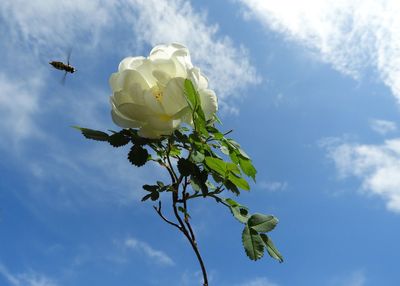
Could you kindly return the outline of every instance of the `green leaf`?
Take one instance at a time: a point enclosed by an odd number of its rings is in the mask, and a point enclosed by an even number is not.
[[[159,197],[159,192],[155,191],[156,192],[153,192],[150,194],[151,198],[152,201],[156,201]]]
[[[229,204],[231,212],[236,219],[242,223],[247,223],[249,217],[249,213],[248,208],[239,204],[233,200],[229,198],[224,201],[228,204]]]
[[[241,173],[237,165],[233,163],[227,163],[226,166],[226,170],[235,174],[239,176],[241,175]]]
[[[265,215],[256,213],[251,216],[248,221],[248,226],[258,232],[268,232],[275,228],[278,222],[277,218],[271,215]]]
[[[141,200],[142,202],[148,200],[150,197],[151,199],[152,194],[148,194],[144,196]]]
[[[184,83],[184,93],[188,102],[189,105],[193,112],[196,108],[200,103],[199,102],[199,98],[195,89],[191,81],[187,79],[186,79]]]
[[[226,173],[226,168],[227,168],[226,164],[227,163],[222,160],[221,159],[207,156],[205,158],[205,162],[208,167],[212,170],[225,177]]]
[[[278,250],[277,250],[272,241],[266,234],[260,234],[261,237],[264,243],[268,253],[271,257],[277,260],[282,263],[283,261],[283,257]]]
[[[227,189],[234,193],[234,194],[239,195],[240,193],[240,192],[236,185],[231,182],[232,181],[227,180],[226,179],[223,183]]]
[[[246,225],[243,231],[242,236],[242,242],[246,253],[248,257],[252,260],[257,260],[261,258],[263,256],[264,252],[264,243],[259,234],[254,229],[250,228]]]
[[[203,171],[197,170],[199,171],[195,171],[194,174],[191,175],[191,184],[193,189],[198,192],[202,192],[204,198],[208,193],[208,188],[206,183],[207,181],[208,176],[208,172],[204,170]]]
[[[250,187],[247,181],[244,179],[238,176],[231,172],[228,175],[228,179],[236,186],[241,189],[246,190],[250,190]]]
[[[228,155],[229,155],[229,149],[225,146],[221,146],[220,149],[223,154]]]
[[[140,167],[144,165],[146,163],[149,156],[148,151],[141,146],[139,145],[136,145],[132,146],[130,151],[128,154],[128,160],[134,165],[138,167]]]
[[[181,157],[178,161],[177,166],[180,173],[184,176],[188,176],[195,173],[196,165],[192,162],[189,160],[182,158]]]
[[[154,192],[158,190],[159,188],[159,186],[157,185],[146,185],[148,184],[144,185],[143,184],[142,188],[147,191],[150,192]]]
[[[120,147],[125,145],[129,143],[130,142],[130,138],[127,136],[123,134],[125,133],[120,132],[118,133],[116,133],[110,136],[109,136],[108,140],[111,146],[112,145],[114,147]]]
[[[255,181],[255,178],[257,171],[253,165],[250,159],[247,159],[241,156],[239,156],[239,163],[240,167],[244,174],[245,174],[250,177]]]
[[[101,131],[84,128],[77,126],[71,126],[74,128],[81,131],[85,138],[94,140],[99,141],[108,141],[109,139],[109,135],[106,133]]]
[[[204,154],[200,152],[195,150],[195,151],[191,153],[191,157],[190,157],[194,162],[199,163],[203,162],[205,158],[205,155]]]

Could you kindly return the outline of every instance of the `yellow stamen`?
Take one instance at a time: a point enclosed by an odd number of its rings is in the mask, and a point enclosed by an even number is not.
[[[159,102],[162,100],[163,94],[161,90],[158,86],[156,86],[152,88],[152,93],[156,100]]]

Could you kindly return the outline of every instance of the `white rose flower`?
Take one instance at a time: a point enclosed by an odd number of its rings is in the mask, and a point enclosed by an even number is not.
[[[218,108],[217,98],[214,92],[208,88],[208,81],[198,68],[192,65],[188,49],[182,45],[174,43],[169,45],[159,45],[153,48],[148,57],[128,57],[122,60],[119,65],[118,72],[112,74],[109,81],[112,89],[111,103],[112,109],[112,118],[114,123],[124,128],[139,128],[139,135],[148,138],[158,138],[163,135],[169,135],[183,123],[192,124],[191,111],[184,94],[184,80],[189,78],[199,93],[202,107],[207,120],[212,119]]]

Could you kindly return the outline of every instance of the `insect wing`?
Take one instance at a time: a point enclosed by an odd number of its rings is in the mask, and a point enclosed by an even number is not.
[[[61,80],[61,84],[64,85],[66,80],[67,72],[68,71],[65,71],[63,76]]]

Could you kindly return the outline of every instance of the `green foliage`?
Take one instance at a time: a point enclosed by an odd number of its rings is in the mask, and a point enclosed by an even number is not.
[[[272,242],[271,238],[266,234],[274,229],[279,221],[275,216],[256,213],[252,215],[248,208],[229,198],[221,196],[228,191],[240,196],[241,191],[250,191],[250,185],[246,178],[251,178],[255,183],[257,171],[250,157],[237,142],[227,136],[231,131],[224,133],[217,129],[214,122],[220,122],[216,115],[213,120],[206,121],[204,113],[202,109],[200,96],[190,80],[185,80],[184,86],[185,96],[192,113],[193,127],[185,126],[178,129],[170,136],[165,136],[158,139],[149,139],[140,137],[136,129],[124,129],[118,132],[114,131],[110,134],[100,131],[74,126],[88,139],[107,142],[114,147],[120,147],[129,145],[128,159],[135,167],[140,167],[151,161],[166,169],[171,178],[171,183],[165,184],[160,181],[153,185],[142,185],[146,192],[141,201],[158,201],[159,206],[154,208],[161,217],[170,224],[175,226],[177,225],[161,215],[161,202],[166,196],[159,197],[161,192],[171,192],[176,215],[183,214],[185,223],[189,222],[190,217],[187,207],[189,200],[197,198],[211,198],[225,206],[229,209],[235,219],[244,225],[242,240],[245,252],[250,259],[257,260],[263,256],[265,249],[272,258],[282,262],[283,258]]]
[[[263,240],[262,240],[260,235],[255,230],[251,228],[246,225],[243,231],[242,236],[242,242],[246,253],[248,257],[252,260],[256,260],[260,259],[263,255],[265,246]]]
[[[139,145],[133,145],[131,148],[129,153],[128,154],[128,160],[134,165],[138,167],[140,167],[144,165],[147,161],[149,156],[148,151],[141,146]]]
[[[73,126],[73,128],[80,130],[85,138],[100,141],[108,141],[109,139],[109,135],[106,133],[101,131],[89,129],[87,128],[82,128],[77,126]]]
[[[278,222],[278,219],[273,216],[269,215],[258,214],[254,214],[249,218],[248,223],[249,227],[250,227],[258,232],[268,232],[274,229]]]
[[[283,257],[278,250],[277,250],[272,241],[266,234],[260,234],[260,236],[262,239],[269,255],[273,258],[279,261],[279,262],[283,262]]]

